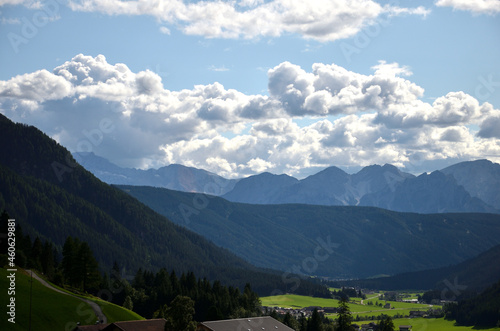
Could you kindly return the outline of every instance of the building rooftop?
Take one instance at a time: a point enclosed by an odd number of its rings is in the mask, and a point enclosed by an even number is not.
[[[246,318],[226,320],[214,321],[203,322],[199,324],[197,330],[210,331],[232,331],[236,330],[247,331],[294,331],[293,329],[280,322],[269,316],[264,317]]]
[[[102,324],[83,326],[78,326],[74,331],[142,331],[164,331],[166,320],[164,319],[153,319],[149,320],[126,321],[110,323],[106,324]]]

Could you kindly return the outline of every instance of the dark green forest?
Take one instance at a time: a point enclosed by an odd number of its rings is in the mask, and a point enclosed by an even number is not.
[[[110,270],[101,274],[99,266],[88,244],[76,238],[68,237],[64,244],[61,256],[50,242],[41,240],[38,236],[32,241],[29,235],[24,235],[21,227],[18,226],[15,231],[16,245],[16,264],[21,267],[31,269],[40,273],[51,282],[77,293],[87,293],[130,309],[147,318],[160,317],[175,320],[176,316],[168,314],[169,310],[180,297],[188,298],[193,305],[194,311],[192,317],[195,321],[215,320],[233,318],[259,316],[261,312],[259,295],[252,290],[251,286],[248,282],[242,291],[238,288],[222,285],[220,281],[211,282],[205,278],[199,280],[193,272],[183,273],[178,277],[174,269],[169,272],[163,268],[156,273],[139,269],[133,277],[124,274],[118,263],[114,263]],[[0,262],[2,266],[8,264],[7,255],[0,253]],[[4,211],[1,216],[2,229],[9,217]],[[2,240],[2,252],[5,248],[5,244]]]
[[[444,306],[445,318],[455,320],[460,325],[480,327],[500,327],[500,281],[483,291],[480,295],[467,299],[461,300],[457,303],[451,303]]]
[[[382,290],[424,290],[435,289],[439,292],[447,287],[449,283],[458,282],[459,285],[466,288],[468,292],[479,293],[487,287],[497,282],[500,277],[500,244],[474,257],[458,264],[440,268],[399,274],[391,277],[384,277],[369,279],[342,281],[332,282],[328,285],[336,287],[345,286],[356,286],[364,288],[374,288]]]
[[[10,217],[16,220],[16,262],[19,266],[41,271],[49,280],[78,292],[91,293],[134,310],[146,317],[162,316],[170,320],[178,307],[192,309],[193,320],[216,319],[258,315],[258,296],[289,292],[313,296],[332,297],[323,283],[310,281],[308,274],[296,267],[298,275],[259,268],[230,252],[228,246],[219,247],[203,237],[157,213],[121,189],[103,183],[76,163],[68,151],[34,127],[13,123],[0,113],[0,211],[6,210],[2,215],[2,234],[5,221]],[[439,269],[426,280],[429,288],[433,288],[437,280],[459,278],[475,291],[474,284],[486,284],[499,273],[498,252],[498,239],[499,216],[486,214],[458,214],[422,215],[390,212],[375,208],[329,207],[296,205],[252,207],[244,204],[234,204],[214,197],[205,208],[193,210],[194,195],[168,192],[157,196],[155,203],[169,206],[172,217],[182,217],[182,207],[191,207],[189,225],[202,232],[209,229],[218,233],[217,241],[241,245],[239,254],[250,260],[249,237],[253,237],[253,246],[262,250],[260,266],[267,266],[271,261],[284,259],[278,248],[288,250],[287,254],[304,262],[319,244],[317,238],[334,244],[323,248],[328,254],[328,262],[317,265],[332,267],[333,275],[341,276],[348,270],[361,273],[353,262],[360,260],[374,272],[403,261],[399,268],[420,268],[450,259],[459,261],[490,248],[480,256],[458,265]],[[447,316],[464,325],[492,325],[498,322],[500,284],[496,284],[477,297],[465,298],[454,305],[447,306]],[[329,322],[311,318],[293,326],[298,330],[328,329]],[[241,228],[231,226],[239,223],[252,226],[253,234],[238,232]],[[419,278],[422,274],[402,275],[398,287],[406,281]],[[376,256],[381,249],[388,260],[382,263]],[[1,255],[1,264],[7,264],[7,255]],[[220,217],[223,213],[230,222],[222,223]],[[365,252],[361,258],[352,252]],[[411,238],[403,237],[400,233],[409,233]]]
[[[234,252],[257,266],[275,268],[285,271],[295,267],[305,274],[311,274],[310,269],[314,269],[315,275],[339,279],[366,278],[378,275],[392,275],[404,272],[423,270],[456,264],[481,253],[500,243],[500,215],[469,213],[423,214],[395,212],[371,207],[343,206],[320,206],[297,204],[269,205],[258,205],[230,202],[219,197],[175,191],[161,188],[138,186],[118,186],[123,190],[174,222],[208,238],[213,242]],[[304,268],[300,263],[311,258],[320,249],[321,261],[313,268]]]
[[[88,243],[102,271],[111,269],[114,262],[118,261],[125,273],[132,274],[140,268],[155,272],[163,268],[181,273],[195,272],[197,276],[213,281],[218,280],[223,284],[243,289],[246,283],[251,283],[255,291],[262,295],[287,290],[290,285],[283,281],[281,272],[259,269],[228,251],[213,244],[203,237],[173,223],[163,216],[156,213],[129,195],[118,189],[101,182],[94,176],[76,163],[69,152],[35,127],[13,123],[0,113],[0,210],[6,210],[27,235],[51,242],[60,253],[67,237],[72,237]],[[297,294],[328,296],[328,292],[323,286],[303,280],[297,290]]]

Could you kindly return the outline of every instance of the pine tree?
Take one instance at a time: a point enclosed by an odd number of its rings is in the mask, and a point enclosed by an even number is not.
[[[299,331],[307,331],[307,319],[303,316],[301,316],[299,320]]]
[[[132,300],[130,296],[126,296],[125,300],[122,306],[127,309],[132,310],[133,310],[133,304]]]
[[[33,243],[30,259],[30,267],[36,270],[42,271],[41,259],[43,251],[43,245],[39,237],[36,237],[35,241]]]
[[[300,327],[299,326],[296,319],[288,312],[285,315],[283,322],[283,324],[284,324],[295,330],[296,330]]]
[[[81,288],[85,291],[92,291],[97,290],[100,282],[100,275],[98,269],[98,263],[95,258],[89,246],[86,242],[82,242],[78,250],[76,259],[77,261],[76,270],[78,271],[79,279],[81,283]]]
[[[166,316],[167,321],[165,329],[170,331],[187,330],[195,330],[197,324],[193,320],[193,316],[195,312],[194,306],[194,302],[191,298],[184,296],[177,296],[171,303],[169,308],[167,309]]]
[[[317,309],[314,309],[313,313],[312,313],[311,317],[308,321],[307,326],[307,331],[322,331],[323,329],[322,324],[321,317]]]
[[[4,210],[1,215],[0,218],[0,254],[6,254],[8,250],[8,223],[9,217],[8,213]]]
[[[43,246],[41,258],[41,265],[43,273],[50,279],[54,276],[55,270],[55,261],[54,254],[55,256],[55,251],[52,244],[47,241],[46,241]]]
[[[349,331],[353,329],[351,325],[352,321],[352,317],[348,303],[347,299],[344,296],[339,302],[339,307],[338,316],[337,323],[338,321],[338,326],[337,330],[342,331]]]
[[[378,331],[393,331],[394,329],[394,325],[393,321],[391,317],[386,315],[383,315],[381,320],[379,324],[378,325]]]
[[[63,272],[64,282],[69,285],[74,286],[76,282],[78,277],[75,273],[75,260],[76,254],[77,244],[70,235],[66,240],[64,244],[62,253],[63,257],[61,263],[62,270]]]

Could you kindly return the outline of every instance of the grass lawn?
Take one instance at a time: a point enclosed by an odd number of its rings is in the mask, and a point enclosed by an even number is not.
[[[40,330],[60,330],[71,329],[75,322],[79,322],[83,325],[94,324],[97,319],[91,307],[87,304],[78,299],[59,293],[47,288],[34,279],[33,283],[32,314],[32,328]],[[19,269],[16,273],[16,324],[12,324],[7,321],[7,315],[5,314],[0,323],[0,330],[27,330],[29,325],[29,303],[30,277]],[[145,319],[134,312],[117,305],[108,302],[94,297],[88,296],[76,295],[96,302],[100,306],[107,318],[109,323],[118,321],[139,320]],[[7,270],[0,267],[0,290],[7,292],[8,287]],[[74,294],[53,284],[52,285],[68,293]],[[4,301],[6,306],[9,298],[6,295]]]
[[[287,294],[278,296],[264,297],[261,298],[262,304],[264,306],[291,308],[299,308],[311,306],[330,307],[338,307],[338,300],[332,299],[317,298],[305,296]],[[415,310],[430,309],[429,305],[388,301],[394,309],[386,309],[382,307],[374,305],[360,304],[358,299],[355,304],[349,302],[349,306],[353,314],[358,313],[366,313],[367,316],[385,314],[390,314],[395,315],[396,312],[409,314],[409,310]],[[379,300],[377,296],[373,295],[375,298],[370,301],[376,302],[377,301],[385,305],[385,301]],[[364,300],[365,304],[368,300]]]
[[[396,328],[400,325],[412,325],[414,331],[456,331],[479,330],[500,330],[500,328],[478,329],[479,328],[460,326],[455,326],[453,321],[448,321],[443,318],[435,319],[426,319],[422,318],[410,319],[405,318],[403,319],[397,319],[393,320]]]
[[[140,320],[144,320],[145,318],[134,312],[127,309],[123,307],[109,302],[101,299],[97,297],[89,295],[85,295],[78,293],[74,293],[66,289],[52,283],[51,283],[41,275],[38,275],[43,278],[54,287],[69,294],[73,295],[90,300],[98,304],[107,318],[109,324],[118,321]]]
[[[333,299],[317,298],[305,296],[288,294],[287,295],[283,295],[266,297],[262,297],[261,300],[263,306],[268,306],[272,307],[276,306],[286,308],[299,308],[311,306],[332,307],[338,307],[338,300]]]
[[[140,320],[144,320],[144,318],[136,313],[127,309],[109,302],[101,300],[96,300],[92,298],[88,298],[97,303],[101,308],[103,312],[106,316],[108,320],[108,323],[112,323],[118,321]]]
[[[262,297],[261,300],[263,306],[277,306],[287,308],[298,308],[310,306],[333,307],[338,307],[338,300],[318,298],[287,294],[278,296]],[[382,314],[393,316],[397,314],[401,314],[408,315],[410,310],[416,310],[429,309],[428,305],[387,301],[396,309],[386,309],[376,306],[353,304],[349,304],[353,317],[360,316],[376,316]],[[476,328],[470,327],[455,326],[453,321],[448,321],[443,318],[437,319],[431,319],[417,318],[413,319],[403,318],[401,319],[394,319],[394,324],[397,329],[399,325],[413,325],[413,331],[455,331],[480,330]],[[353,322],[360,325],[370,322],[368,321]],[[331,318],[335,318],[337,314],[326,314]],[[486,330],[500,330],[500,328],[491,328]],[[385,301],[379,301],[381,302],[385,304]],[[377,295],[375,294],[368,297]],[[372,300],[377,301],[377,299]]]
[[[35,280],[33,280],[32,289],[32,298],[31,321],[32,329],[37,330],[64,330],[70,328],[74,323],[78,321],[83,325],[94,324],[97,319],[91,307],[87,304],[78,299],[59,293],[47,288]],[[19,269],[15,272],[16,278],[15,295],[16,313],[15,324],[8,322],[7,306],[10,295],[5,295],[9,286],[9,282],[7,278],[8,273],[6,269],[0,268],[0,290],[5,294],[2,294],[2,306],[4,310],[0,323],[0,330],[28,330],[29,325],[30,285],[30,276],[25,274]]]

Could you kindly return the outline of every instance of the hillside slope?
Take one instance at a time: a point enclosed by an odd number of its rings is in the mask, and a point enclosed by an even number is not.
[[[72,236],[88,242],[103,270],[109,270],[115,260],[124,267],[131,276],[140,268],[153,271],[163,267],[181,272],[194,271],[198,277],[206,277],[211,280],[217,279],[226,284],[243,287],[246,282],[251,282],[255,290],[270,291],[284,287],[280,275],[271,275],[260,270],[226,250],[218,247],[203,237],[173,223],[122,191],[101,182],[73,160],[68,151],[34,127],[13,123],[0,114],[0,196],[0,209],[6,209],[27,234],[48,239],[60,248],[67,237]]]
[[[31,321],[32,325],[35,329],[54,330],[71,330],[76,326],[76,322],[80,322],[83,325],[93,325],[96,321],[96,316],[91,307],[79,299],[63,294],[58,293],[44,286],[36,280],[32,284],[32,294]],[[29,330],[30,313],[30,276],[25,274],[20,268],[16,274],[16,291],[15,295],[16,313],[15,324],[8,322],[7,319],[9,315],[5,315],[0,321],[0,330],[22,331]],[[9,280],[6,276],[10,274],[6,269],[0,268],[0,286],[5,289],[9,288]],[[7,296],[7,290],[2,296],[2,302],[6,306],[10,296]]]
[[[317,206],[294,204],[272,205],[255,205],[230,202],[221,198],[148,187],[119,186],[125,191],[173,221],[203,235],[218,245],[228,249],[258,266],[278,268],[285,271],[292,271],[337,278],[366,277],[382,274],[392,274],[440,267],[461,262],[478,254],[500,243],[500,214],[429,214],[400,213],[371,207]]]
[[[450,287],[456,287],[462,290],[475,291],[479,292],[500,280],[500,245],[497,245],[492,248],[480,254],[461,263],[440,268],[399,274],[391,277],[387,277],[341,282],[340,285],[351,286],[359,286],[365,288],[374,288],[382,290],[427,290],[438,289],[442,290]]]

